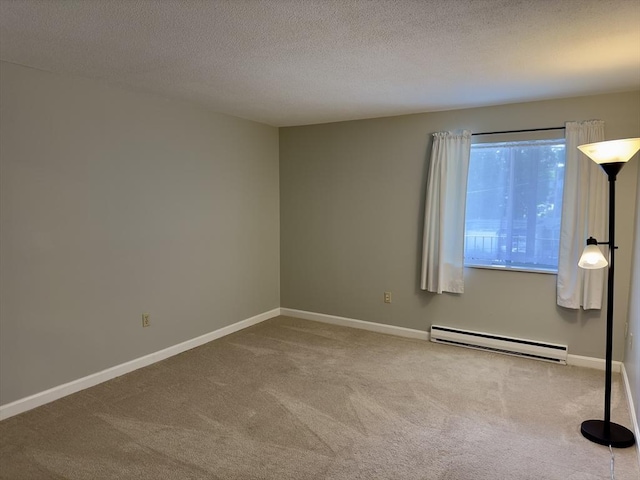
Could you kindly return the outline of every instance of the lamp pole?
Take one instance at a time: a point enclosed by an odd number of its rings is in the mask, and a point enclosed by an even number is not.
[[[611,394],[612,372],[613,331],[614,275],[615,239],[615,184],[617,174],[625,162],[601,163],[601,168],[607,173],[609,185],[609,226],[608,230],[609,238],[609,262],[607,296],[606,350],[605,389],[604,412],[604,420],[588,420],[583,422],[581,426],[581,432],[584,437],[596,443],[619,448],[625,448],[634,445],[635,441],[634,434],[628,429],[611,421]]]

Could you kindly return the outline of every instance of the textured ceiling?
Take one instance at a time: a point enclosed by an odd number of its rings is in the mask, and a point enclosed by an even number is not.
[[[0,0],[0,59],[45,70],[102,79],[197,102],[225,113],[278,126],[307,124],[617,91],[640,88],[640,0],[228,0]]]

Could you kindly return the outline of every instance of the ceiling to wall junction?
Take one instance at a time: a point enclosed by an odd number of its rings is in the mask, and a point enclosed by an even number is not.
[[[610,92],[640,88],[640,2],[634,0],[211,0],[0,0],[0,59],[44,70],[107,80],[128,86],[193,101],[225,113],[277,126],[299,125]]]

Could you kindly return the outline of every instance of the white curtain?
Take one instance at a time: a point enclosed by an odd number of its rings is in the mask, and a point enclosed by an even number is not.
[[[421,289],[439,293],[443,292],[462,293],[464,288],[463,274],[464,252],[464,228],[467,180],[471,143],[471,132],[465,130],[461,133],[443,132],[433,134],[433,141],[427,187],[423,244],[423,254],[421,276]]]
[[[581,306],[585,309],[601,309],[606,269],[592,270],[582,270],[577,264],[588,237],[592,236],[601,241],[607,241],[607,225],[608,197],[607,176],[598,165],[577,149],[578,145],[596,142],[604,140],[604,122],[599,120],[579,122],[566,122],[566,147],[565,176],[563,197],[557,284],[557,305],[578,310]]]

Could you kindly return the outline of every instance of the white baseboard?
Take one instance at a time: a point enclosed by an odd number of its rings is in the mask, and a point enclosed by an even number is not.
[[[235,323],[206,334],[164,349],[107,369],[15,401],[4,405],[0,406],[0,420],[5,419],[24,412],[101,383],[168,358],[243,329],[280,315],[280,307]]]
[[[390,325],[360,320],[337,316],[306,311],[287,308],[281,308],[281,315],[289,316],[298,318],[354,328],[409,338],[413,338],[427,340],[429,339],[429,332]]]
[[[152,364],[217,339],[277,316],[284,315],[303,319],[360,329],[414,339],[429,340],[429,332],[390,325],[325,314],[287,308],[276,308],[271,310],[184,342],[87,376],[10,403],[0,406],[0,420],[8,418],[117,377]],[[568,365],[605,370],[605,364],[604,359],[574,355],[569,354],[567,358]],[[612,365],[614,372],[621,372],[622,363],[614,361]],[[628,401],[632,402],[627,378],[625,377]],[[631,409],[638,439],[638,428],[635,412]]]
[[[567,357],[567,365],[589,368],[596,369],[604,371],[606,367],[605,359],[602,359],[569,354]],[[620,373],[621,371],[622,362],[618,361],[612,361],[612,371],[615,373]]]
[[[281,315],[291,316],[298,318],[366,330],[410,338],[429,340],[429,332],[366,321],[338,316],[306,311],[287,308],[281,308]],[[567,364],[570,365],[601,370],[605,371],[605,359],[568,354],[567,359]],[[621,370],[622,362],[616,361],[612,361],[612,371],[618,374]]]
[[[632,397],[631,387],[627,373],[623,362],[621,370],[623,381],[627,398],[630,415],[633,427],[636,440],[635,444],[637,449],[639,468],[640,466],[640,428],[638,423],[638,419],[636,413],[633,396]],[[640,402],[640,398],[635,400]]]

